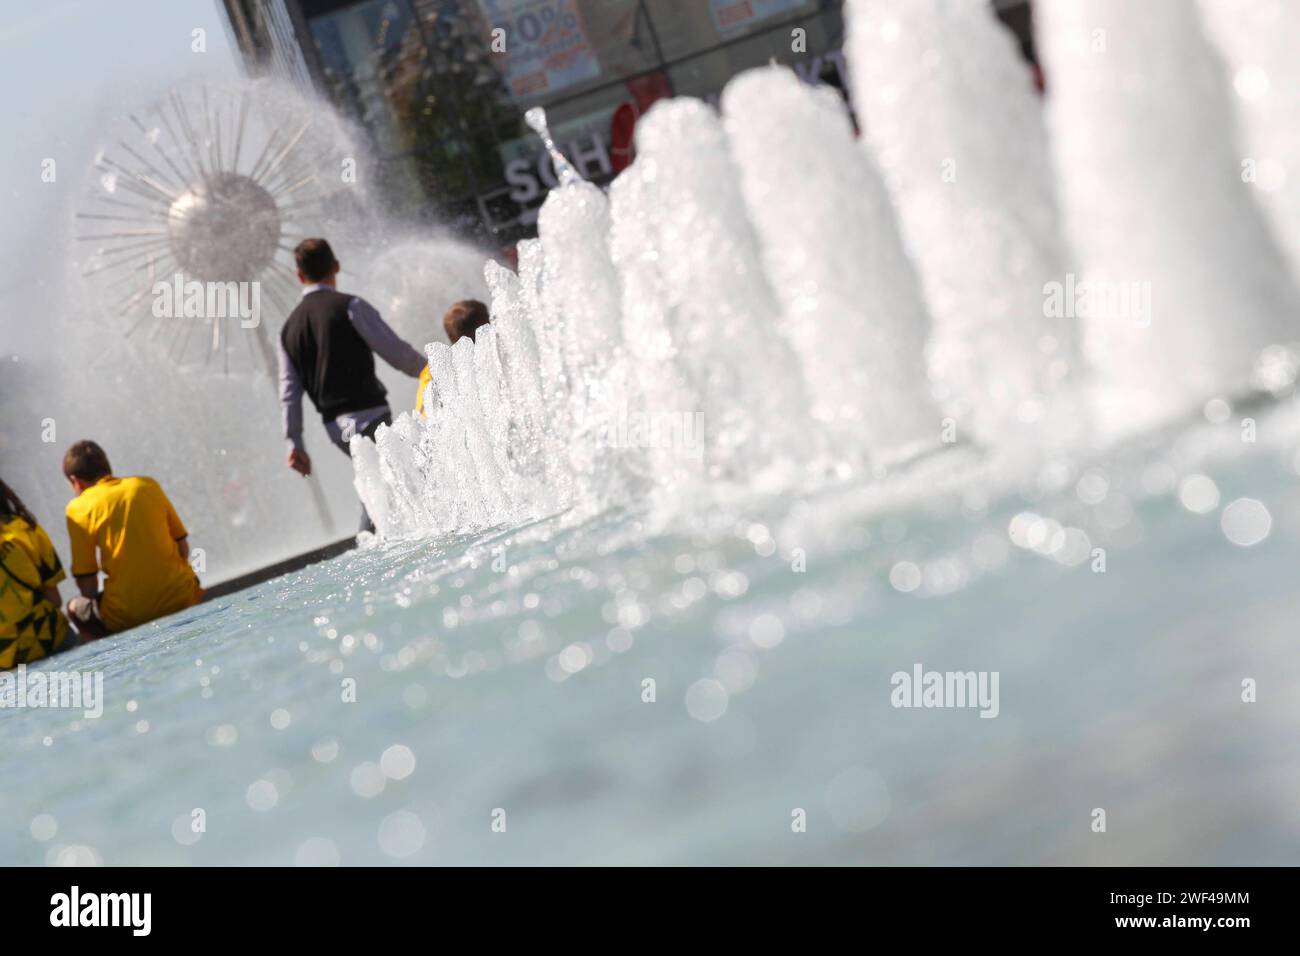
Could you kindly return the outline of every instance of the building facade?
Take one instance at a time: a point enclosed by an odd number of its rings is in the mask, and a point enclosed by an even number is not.
[[[632,160],[635,121],[658,99],[682,94],[715,101],[732,75],[772,61],[788,64],[807,80],[844,87],[842,0],[224,0],[228,24],[250,72],[275,74],[317,92],[364,130],[377,160],[379,192],[395,215],[447,224],[489,246],[504,247],[534,233],[538,208],[556,179],[548,156],[524,121],[524,112],[535,106],[545,107],[555,141],[587,180],[604,185]],[[1002,0],[998,9],[1024,6]]]

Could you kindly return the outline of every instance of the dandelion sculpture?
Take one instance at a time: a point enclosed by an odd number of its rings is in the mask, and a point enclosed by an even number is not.
[[[272,332],[297,300],[292,248],[302,237],[336,231],[356,221],[363,204],[351,140],[336,117],[277,81],[260,80],[221,88],[206,83],[175,90],[137,115],[131,113],[112,143],[97,153],[87,197],[76,215],[79,241],[90,250],[81,260],[82,273],[96,283],[107,307],[128,320],[127,337],[151,325],[150,338],[160,341],[172,361],[181,364],[219,360],[225,372],[246,353],[254,368],[273,368]],[[255,283],[267,322],[249,323],[229,314],[172,316],[155,307],[156,286],[179,277],[188,284]]]

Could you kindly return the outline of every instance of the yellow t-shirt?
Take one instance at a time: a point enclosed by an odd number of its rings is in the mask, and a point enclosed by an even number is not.
[[[68,624],[58,604],[48,601],[43,591],[55,586],[66,577],[52,543],[44,530],[18,517],[0,518],[0,671],[44,658],[62,648],[68,633]]]
[[[431,373],[427,364],[422,370],[419,378],[416,405],[416,412],[422,416],[424,415],[424,396],[426,387],[431,383]]]
[[[203,593],[193,569],[180,554],[177,542],[188,533],[162,488],[151,477],[108,477],[83,491],[67,505],[66,513],[71,549],[71,572],[75,577],[102,570],[106,576],[100,603],[100,615],[109,632],[119,632],[197,604]]]

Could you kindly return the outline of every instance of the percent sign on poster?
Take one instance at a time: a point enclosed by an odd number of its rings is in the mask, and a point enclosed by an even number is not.
[[[491,28],[504,30],[504,76],[513,98],[521,100],[558,90],[600,76],[599,62],[588,38],[582,16],[573,0],[480,0],[480,5]]]

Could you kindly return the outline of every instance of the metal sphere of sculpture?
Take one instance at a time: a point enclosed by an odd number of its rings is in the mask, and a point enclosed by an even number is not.
[[[217,173],[206,177],[181,194],[170,204],[167,215],[167,230],[170,250],[177,263],[188,274],[201,281],[247,281],[260,275],[273,261],[281,235],[281,221],[277,204],[267,190],[245,175],[234,173]]]

